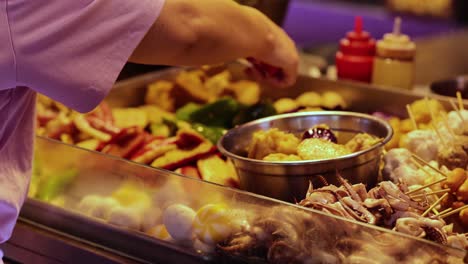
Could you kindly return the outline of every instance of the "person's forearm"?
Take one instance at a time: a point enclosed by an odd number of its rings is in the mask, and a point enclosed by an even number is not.
[[[258,11],[249,7],[239,5],[231,0],[167,0],[160,16],[135,51],[131,58],[132,62],[148,64],[179,65],[197,65],[224,62],[244,56],[262,57],[262,53],[271,52],[276,37],[274,24]]]

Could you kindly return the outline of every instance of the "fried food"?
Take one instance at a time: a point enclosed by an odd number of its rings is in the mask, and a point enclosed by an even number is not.
[[[275,128],[265,131],[259,131],[254,133],[248,152],[248,157],[256,159],[262,159],[270,154],[277,153],[282,153],[288,155],[297,153],[297,148],[300,142],[298,138],[292,134],[287,133],[279,130]]]
[[[332,159],[352,153],[352,152],[343,145],[337,144],[326,140],[315,138],[310,138],[302,141],[299,145],[297,151],[299,156],[304,160]]]

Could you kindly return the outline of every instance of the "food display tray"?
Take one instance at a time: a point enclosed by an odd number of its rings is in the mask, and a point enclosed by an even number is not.
[[[454,98],[418,91],[404,90],[388,87],[372,85],[353,81],[331,80],[324,78],[316,78],[305,75],[300,75],[296,83],[293,87],[285,88],[276,88],[262,84],[262,98],[269,98],[273,100],[286,97],[290,98],[294,98],[305,92],[312,91],[320,93],[329,91],[338,93],[344,98],[347,105],[346,110],[367,113],[378,111],[394,115],[400,117],[407,117],[406,105],[425,97],[433,98],[439,100],[446,109],[451,109],[450,100],[455,100]],[[106,98],[106,100],[111,107],[128,107],[143,105],[147,87],[147,85],[159,80],[164,80],[173,81],[178,73],[186,69],[176,68],[149,73],[122,81],[117,83]],[[233,63],[223,67],[231,72],[233,80],[243,79],[247,78],[244,73],[245,66],[237,63]],[[464,99],[464,105],[468,107],[468,101]]]
[[[346,219],[327,215],[321,212],[249,193],[185,177],[173,172],[154,168],[93,151],[84,150],[78,147],[38,136],[36,146],[41,154],[47,156],[47,163],[53,167],[70,166],[80,169],[84,182],[88,181],[87,186],[70,198],[71,206],[59,207],[34,199],[27,199],[20,216],[24,220],[44,227],[55,232],[63,233],[72,237],[108,251],[128,257],[142,263],[166,262],[171,263],[193,263],[210,262],[215,263],[245,261],[245,259],[226,258],[215,254],[201,254],[192,249],[188,249],[180,245],[151,237],[141,232],[115,226],[100,220],[86,216],[72,209],[82,194],[90,190],[89,179],[97,179],[96,185],[112,185],[116,178],[121,181],[130,178],[136,178],[148,185],[159,185],[165,182],[178,181],[197,189],[190,199],[197,200],[196,193],[208,193],[217,197],[213,202],[220,197],[231,201],[236,207],[245,208],[256,207],[252,210],[281,206],[307,212],[326,222],[337,221],[337,226],[352,226],[363,233],[386,234],[400,241],[406,241],[415,247],[426,247],[437,254],[464,255],[464,252],[420,239],[407,236],[378,227],[354,222]],[[335,81],[302,75],[294,87],[282,89],[262,85],[262,98],[276,99],[286,97],[295,97],[307,91],[314,91],[320,93],[331,91],[340,94],[345,100],[347,104],[346,110],[369,113],[378,111],[406,118],[406,105],[426,96],[418,93],[345,81]],[[158,80],[174,80],[182,68],[173,68],[139,76],[117,83],[105,100],[112,107],[130,107],[143,105],[148,84]],[[234,80],[246,78],[244,74],[244,66],[236,63],[222,66],[230,71]],[[450,110],[450,98],[431,94],[430,96],[439,100],[446,108]],[[331,230],[330,237],[335,236]]]
[[[319,245],[326,241],[334,243],[343,238],[350,243],[375,243],[381,236],[389,243],[378,246],[381,251],[397,242],[408,248],[417,248],[435,257],[458,256],[453,263],[462,263],[462,259],[466,252],[371,225],[359,223],[308,208],[304,208],[277,200],[187,177],[168,171],[152,168],[97,152],[84,149],[42,137],[36,137],[36,155],[46,156],[48,163],[43,165],[48,171],[72,168],[79,174],[65,192],[67,201],[61,207],[28,198],[21,212],[21,218],[36,225],[44,227],[50,231],[61,233],[80,241],[143,263],[243,263],[251,261],[242,258],[213,253],[203,254],[196,250],[171,242],[160,240],[141,232],[108,224],[102,220],[84,215],[75,209],[78,201],[83,195],[96,192],[105,193],[109,187],[130,179],[142,182],[144,186],[161,188],[177,182],[198,192],[184,192],[184,198],[187,203],[198,204],[203,197],[210,203],[226,203],[235,210],[241,209],[254,214],[268,214],[276,210],[282,213],[275,216],[286,219],[292,214],[297,214],[297,217],[307,215],[315,222],[314,232],[318,235],[310,237],[311,243]],[[173,202],[182,197],[172,196],[163,202]],[[170,195],[178,195],[175,190]],[[163,204],[152,204],[157,207]]]

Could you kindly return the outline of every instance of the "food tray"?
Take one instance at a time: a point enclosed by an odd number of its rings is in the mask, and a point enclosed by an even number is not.
[[[347,104],[347,110],[366,113],[377,111],[383,112],[401,117],[407,117],[406,105],[423,98],[429,96],[440,101],[446,109],[451,109],[449,101],[451,98],[434,94],[427,94],[410,91],[394,89],[386,87],[370,85],[363,83],[348,81],[338,81],[301,75],[294,86],[286,89],[275,88],[267,85],[262,85],[262,98],[269,98],[273,100],[286,97],[294,98],[307,91],[314,91],[320,93],[331,91],[339,93],[345,100]],[[128,107],[143,105],[147,87],[147,85],[157,80],[164,80],[173,81],[175,77],[181,70],[179,67],[146,74],[118,82],[108,95],[106,99],[111,107]],[[244,66],[236,63],[225,66],[231,73],[234,80],[245,79]],[[464,105],[468,107],[468,101],[464,99]]]
[[[71,184],[62,191],[66,194],[66,203],[60,207],[27,198],[20,217],[34,223],[65,234],[103,249],[132,258],[143,263],[165,262],[172,263],[195,263],[206,262],[219,263],[250,262],[251,260],[236,256],[212,253],[200,253],[191,248],[153,238],[141,232],[115,226],[98,219],[89,217],[73,209],[81,196],[92,193],[106,193],[110,187],[129,179],[139,181],[149,188],[160,188],[176,182],[195,191],[185,193],[185,197],[179,197],[175,191],[159,204],[153,204],[153,207],[164,207],[169,202],[175,202],[181,199],[194,206],[206,203],[226,203],[235,210],[240,209],[250,214],[267,215],[276,210],[285,214],[276,214],[276,220],[281,221],[293,215],[299,219],[306,214],[314,225],[312,236],[303,237],[298,243],[312,243],[318,252],[331,252],[329,246],[339,244],[348,253],[356,243],[372,246],[374,251],[384,251],[396,245],[403,245],[405,254],[413,254],[415,248],[423,251],[426,256],[435,259],[456,256],[453,263],[462,263],[466,252],[370,225],[358,223],[342,218],[268,198],[237,190],[189,178],[167,171],[151,168],[100,153],[86,150],[45,138],[36,137],[36,155],[47,158],[47,163],[42,165],[46,171],[69,169],[77,170],[78,174]],[[382,238],[386,242],[380,244]]]

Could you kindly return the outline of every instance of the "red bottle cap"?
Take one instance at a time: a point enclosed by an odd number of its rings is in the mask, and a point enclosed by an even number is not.
[[[340,51],[345,54],[348,55],[375,56],[375,46],[376,42],[375,41],[368,32],[363,30],[363,22],[361,17],[357,16],[355,19],[355,24],[354,31],[347,32],[346,37],[340,40]]]

